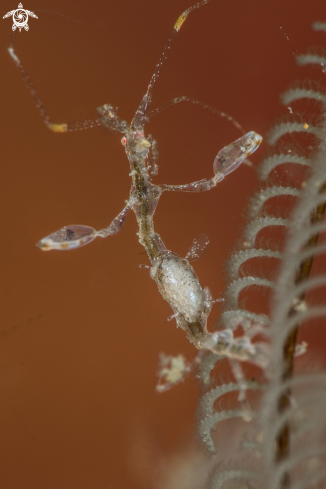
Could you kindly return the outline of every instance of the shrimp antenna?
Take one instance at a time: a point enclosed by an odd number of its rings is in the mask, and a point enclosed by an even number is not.
[[[211,1],[212,0],[203,0],[185,10],[178,18],[174,25],[172,32],[165,46],[157,64],[154,72],[149,83],[146,93],[143,98],[137,110],[132,122],[132,126],[136,128],[143,127],[145,122],[147,121],[146,117],[148,109],[152,99],[152,95],[154,90],[155,85],[160,74],[162,68],[166,60],[174,42],[181,28],[188,16],[193,10],[197,9]]]

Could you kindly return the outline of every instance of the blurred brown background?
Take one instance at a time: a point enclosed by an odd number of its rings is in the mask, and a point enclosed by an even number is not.
[[[34,246],[41,238],[68,224],[83,224],[103,229],[121,210],[130,190],[129,167],[118,135],[100,128],[68,134],[53,134],[45,128],[19,73],[6,51],[11,34],[12,19],[3,19],[0,30],[2,163],[1,168],[1,282],[0,373],[0,484],[2,489],[99,489],[150,488],[160,483],[162,466],[156,463],[192,440],[197,392],[193,379],[161,396],[155,392],[158,352],[184,353],[190,360],[196,352],[173,322],[164,322],[171,311],[158,292],[146,269],[139,269],[137,265],[149,262],[137,239],[135,218],[131,214],[120,234],[74,251],[44,253]],[[191,4],[191,0],[47,1],[24,3],[24,8],[35,11],[39,20],[29,18],[30,32],[17,32],[15,48],[54,123],[97,117],[96,108],[106,102],[119,107],[118,114],[130,122],[147,86],[155,65],[177,17]],[[279,103],[279,95],[295,78],[302,78],[302,71],[295,64],[294,55],[313,45],[325,44],[325,34],[312,32],[310,26],[313,20],[326,20],[326,6],[323,0],[253,0],[213,1],[191,15],[184,26],[158,81],[152,108],[178,96],[185,94],[232,114],[245,128],[264,135],[277,115],[288,113]],[[155,216],[155,226],[168,248],[184,256],[193,238],[204,231],[212,240],[206,255],[193,265],[203,286],[208,284],[215,298],[220,296],[224,285],[222,272],[225,259],[242,228],[244,206],[256,183],[255,171],[244,165],[214,190],[204,194],[164,194]],[[226,121],[194,107],[181,104],[155,117],[146,128],[158,141],[160,152],[160,171],[154,182],[181,184],[212,175],[213,159],[219,150],[241,135]],[[18,6],[13,0],[1,1],[2,15]],[[263,146],[252,159],[255,165],[266,150]],[[216,305],[209,319],[210,328],[220,309]],[[144,465],[134,457],[142,452]]]

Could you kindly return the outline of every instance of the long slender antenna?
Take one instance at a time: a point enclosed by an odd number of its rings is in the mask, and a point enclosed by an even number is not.
[[[154,88],[164,63],[166,60],[173,44],[181,28],[188,16],[193,10],[197,9],[206,4],[211,0],[203,0],[185,10],[178,18],[174,25],[172,32],[165,46],[157,64],[148,86],[147,91],[142,100],[142,101],[137,110],[132,123],[136,127],[143,127],[146,121],[146,117],[149,106],[151,102]]]
[[[101,122],[100,118],[95,119],[91,119],[78,122],[56,124],[58,123],[52,123],[38,95],[36,90],[33,85],[32,82],[24,68],[20,60],[16,54],[14,50],[14,43],[15,33],[13,33],[10,42],[8,49],[9,54],[19,69],[29,91],[35,102],[36,106],[39,111],[42,118],[47,127],[54,132],[58,132],[60,133],[85,129],[101,125]]]
[[[197,100],[190,97],[184,96],[180,96],[182,97],[177,97],[165,103],[161,106],[155,109],[148,113],[147,119],[149,119],[165,110],[166,109],[182,102],[188,102],[194,105],[198,105],[202,108],[220,116],[221,117],[225,118],[229,121],[240,131],[244,134],[247,132],[241,125],[238,121],[228,114],[200,101]]]

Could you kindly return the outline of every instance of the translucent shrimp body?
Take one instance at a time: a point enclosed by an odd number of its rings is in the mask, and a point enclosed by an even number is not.
[[[206,339],[206,331],[207,318],[211,309],[211,299],[208,289],[202,289],[197,276],[187,259],[181,257],[166,248],[161,238],[154,230],[153,216],[160,197],[163,191],[202,191],[211,189],[229,173],[237,168],[260,144],[261,137],[255,133],[251,132],[236,141],[219,152],[214,162],[215,175],[209,180],[203,180],[182,186],[155,185],[151,183],[148,168],[151,158],[150,154],[152,143],[144,137],[143,128],[135,130],[130,128],[122,139],[123,144],[130,164],[132,181],[129,203],[136,216],[139,227],[139,240],[146,250],[152,265],[150,276],[155,281],[162,296],[169,304],[173,311],[177,324],[185,330],[189,339],[199,348]]]
[[[155,233],[153,218],[160,197],[164,191],[199,192],[211,190],[257,149],[262,139],[259,135],[252,131],[244,135],[218,152],[213,164],[213,177],[182,185],[152,184],[150,175],[156,175],[158,171],[158,149],[156,141],[149,135],[145,136],[145,126],[149,118],[164,109],[158,108],[148,115],[148,110],[152,99],[153,91],[165,61],[180,30],[191,12],[207,4],[211,0],[201,0],[184,11],[175,22],[172,32],[159,59],[144,96],[130,124],[119,117],[109,103],[98,108],[99,118],[80,122],[55,124],[51,122],[20,60],[16,54],[12,43],[9,49],[9,54],[21,73],[48,128],[58,133],[89,128],[99,125],[122,134],[121,142],[124,147],[129,162],[132,181],[129,198],[119,215],[113,219],[109,226],[98,231],[91,227],[83,225],[74,225],[66,226],[44,238],[38,244],[39,248],[45,251],[52,250],[71,250],[88,244],[98,237],[105,238],[120,231],[130,210],[134,212],[137,220],[139,241],[146,251],[151,263],[150,277],[155,281],[162,296],[172,308],[177,324],[185,330],[189,339],[199,348],[206,348],[214,342],[211,334],[207,333],[206,325],[213,301],[207,288],[203,289],[189,261],[198,258],[208,245],[209,239],[205,234],[196,239],[186,258],[182,258],[166,248],[159,234]],[[164,108],[183,102],[188,102],[210,110],[233,122],[236,127],[242,130],[241,126],[230,116],[188,97],[179,97],[165,104]]]

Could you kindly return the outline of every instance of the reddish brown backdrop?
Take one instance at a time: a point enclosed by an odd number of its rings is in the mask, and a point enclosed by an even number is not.
[[[143,480],[160,480],[152,445],[162,457],[192,439],[197,391],[192,380],[161,396],[155,392],[157,358],[160,351],[173,354],[183,352],[190,359],[195,351],[173,322],[164,323],[171,311],[161,298],[146,269],[139,269],[138,264],[149,262],[137,240],[134,215],[130,215],[123,230],[111,239],[99,240],[77,251],[43,253],[34,246],[41,238],[67,224],[85,224],[101,229],[122,209],[130,188],[129,168],[118,136],[101,128],[62,135],[52,134],[45,128],[17,70],[6,51],[11,33],[11,19],[1,20],[0,56],[1,70],[1,285],[0,384],[0,484],[3,489],[142,488],[152,486],[140,480],[134,469],[133,453],[148,451],[153,474],[143,474]],[[96,107],[106,102],[119,107],[119,115],[130,121],[146,89],[151,74],[176,19],[189,4],[188,0],[51,1],[33,2],[23,7],[37,11],[38,20],[30,19],[30,31],[16,34],[16,50],[54,122],[73,121],[96,117]],[[325,44],[325,35],[309,30],[312,20],[326,20],[324,0],[247,0],[214,1],[192,14],[183,28],[159,80],[153,102],[153,108],[179,95],[188,95],[234,115],[246,129],[264,134],[276,116],[288,112],[279,104],[279,94],[302,73],[295,63],[294,54],[313,44]],[[212,242],[205,256],[194,265],[202,284],[210,287],[215,298],[223,291],[222,266],[243,224],[243,208],[257,181],[253,169],[242,167],[214,190],[203,195],[167,194],[162,197],[154,222],[168,248],[184,256],[194,236],[206,231]],[[232,125],[197,108],[179,105],[159,115],[146,128],[159,141],[160,171],[154,182],[184,183],[212,175],[212,164],[217,151],[240,135]],[[1,1],[2,15],[17,7],[14,0]],[[251,160],[256,164],[264,151],[263,146]],[[214,306],[210,327],[219,310]]]

